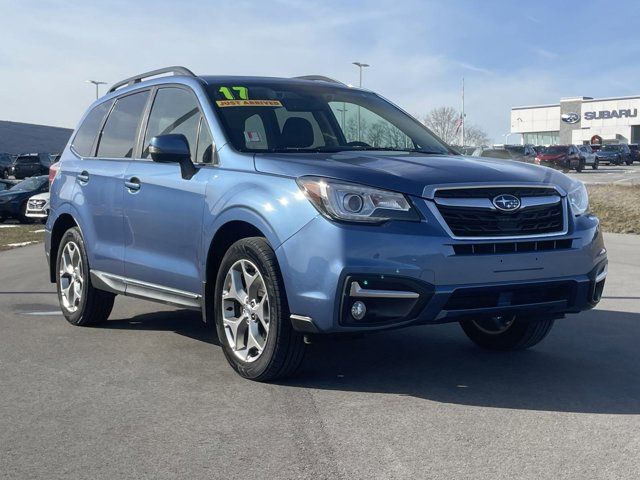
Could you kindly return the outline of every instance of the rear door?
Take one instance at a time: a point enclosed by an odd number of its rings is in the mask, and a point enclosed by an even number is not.
[[[181,291],[200,294],[201,290],[198,254],[202,239],[202,222],[206,183],[212,170],[200,168],[191,179],[182,179],[179,164],[167,164],[152,162],[147,148],[152,137],[165,134],[183,134],[188,140],[193,161],[197,163],[210,162],[212,142],[210,132],[195,95],[190,89],[182,86],[169,86],[156,89],[145,130],[142,134],[142,159],[130,162],[124,177],[128,184],[124,196],[125,238],[125,277]]]
[[[124,231],[123,220],[124,174],[134,151],[142,117],[150,92],[147,90],[126,95],[117,99],[114,104],[110,103],[97,107],[93,118],[87,117],[85,123],[89,122],[86,137],[81,135],[82,128],[78,131],[72,148],[89,153],[77,164],[75,203],[80,208],[81,224],[90,255],[91,269],[118,275],[124,275]],[[99,135],[92,145],[91,133],[95,124],[99,125]],[[109,109],[108,117],[102,122]]]

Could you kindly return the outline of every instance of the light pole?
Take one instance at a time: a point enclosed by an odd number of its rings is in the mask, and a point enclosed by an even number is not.
[[[363,68],[369,67],[370,65],[365,63],[359,62],[353,62],[351,63],[359,68],[359,88],[362,88],[362,80]],[[360,106],[358,106],[358,130],[357,128],[358,136],[358,141],[361,141],[361,115]]]
[[[84,81],[87,83],[90,83],[95,85],[96,93],[96,101],[99,97],[99,85],[102,85],[108,83],[103,81],[89,80]]]

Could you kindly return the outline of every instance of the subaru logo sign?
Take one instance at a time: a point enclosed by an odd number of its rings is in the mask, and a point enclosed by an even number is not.
[[[578,113],[572,112],[571,113],[563,114],[561,116],[562,121],[563,121],[570,124],[574,124],[579,122],[580,120],[580,116]]]
[[[519,209],[521,205],[520,199],[512,195],[508,194],[502,194],[493,198],[492,202],[495,207],[499,210],[507,212],[512,212]]]

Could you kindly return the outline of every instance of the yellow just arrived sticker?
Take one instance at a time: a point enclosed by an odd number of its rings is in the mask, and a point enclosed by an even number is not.
[[[253,100],[245,99],[243,100],[217,100],[216,103],[218,107],[240,107],[244,106],[255,107],[282,107],[281,101],[275,100]]]

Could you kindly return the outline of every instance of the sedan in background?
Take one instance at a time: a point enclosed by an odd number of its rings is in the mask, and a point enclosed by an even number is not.
[[[584,161],[578,148],[574,145],[557,145],[548,147],[541,153],[536,156],[534,163],[564,171],[574,169],[578,172],[581,172],[584,168]]]
[[[628,145],[624,144],[606,144],[599,150],[596,153],[597,158],[600,163],[605,162],[616,165],[622,165],[623,162],[630,166],[633,162],[632,155]]]
[[[49,191],[49,177],[45,175],[43,176],[31,177],[15,185],[9,189],[0,193],[0,222],[6,218],[14,218],[23,223],[29,223],[30,219],[26,216],[27,202],[33,195]]]

